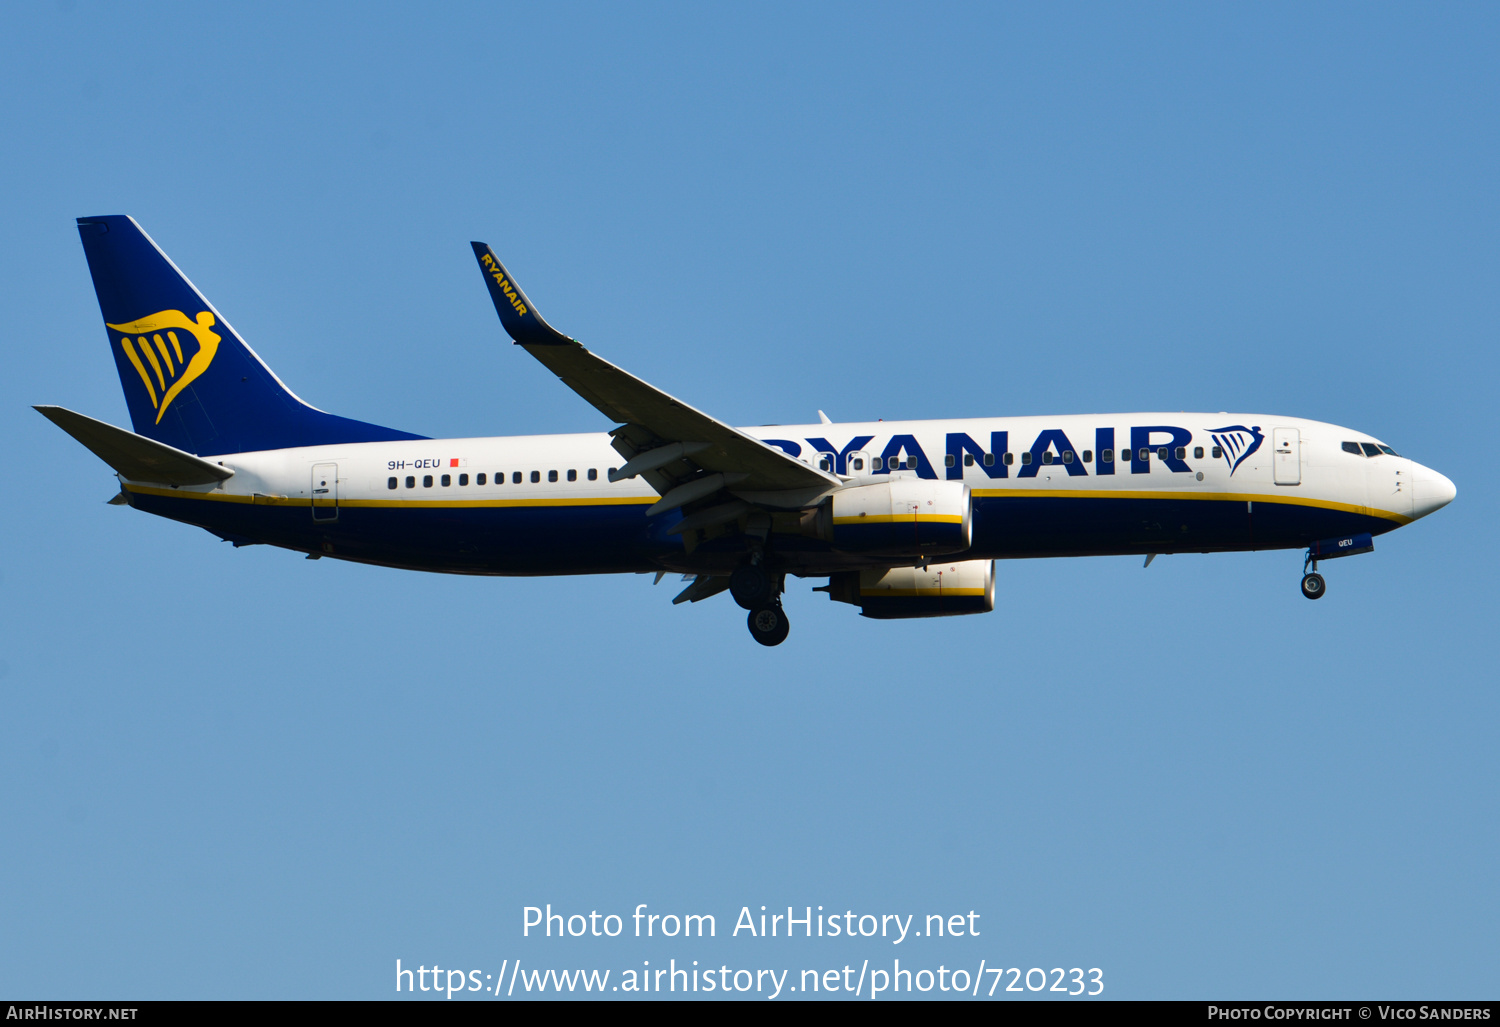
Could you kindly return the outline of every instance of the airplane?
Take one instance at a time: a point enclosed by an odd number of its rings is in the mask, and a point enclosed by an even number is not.
[[[633,376],[551,327],[487,244],[470,244],[505,333],[616,426],[605,433],[437,439],[325,413],[294,395],[131,217],[78,218],[78,227],[134,431],[56,406],[35,407],[114,469],[121,488],[110,502],[201,527],[236,547],[264,543],[305,554],[413,570],[499,576],[624,573],[682,574],[690,582],[672,602],[699,602],[726,591],[747,614],[751,637],[769,647],[785,641],[790,626],[781,601],[787,576],[828,580],[817,590],[875,620],[975,614],[994,610],[996,560],[1049,557],[1163,554],[1305,549],[1301,593],[1317,600],[1327,591],[1319,562],[1373,551],[1373,538],[1432,513],[1456,498],[1454,482],[1365,433],[1318,421],[1260,414],[1159,412],[831,423],[734,428]]]

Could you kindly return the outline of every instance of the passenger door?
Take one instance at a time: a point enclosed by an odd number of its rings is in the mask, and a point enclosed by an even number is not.
[[[1300,485],[1300,434],[1298,428],[1273,428],[1273,444],[1274,484],[1279,485]]]
[[[337,463],[320,463],[313,466],[311,484],[311,500],[312,516],[314,521],[336,521],[338,517]]]

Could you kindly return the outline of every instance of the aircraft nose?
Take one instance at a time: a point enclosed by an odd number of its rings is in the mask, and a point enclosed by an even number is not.
[[[1451,502],[1456,496],[1456,487],[1450,479],[1440,473],[1418,464],[1415,468],[1414,483],[1413,516],[1419,518],[1436,511]]]

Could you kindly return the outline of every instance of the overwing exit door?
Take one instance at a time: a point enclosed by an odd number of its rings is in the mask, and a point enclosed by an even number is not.
[[[1274,483],[1278,485],[1300,485],[1300,434],[1297,428],[1273,428],[1273,439]]]
[[[312,516],[314,521],[335,521],[338,517],[337,463],[320,463],[313,466],[311,484],[311,498]]]

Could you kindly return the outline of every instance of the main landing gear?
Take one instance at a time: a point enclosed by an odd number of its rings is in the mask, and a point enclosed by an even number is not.
[[[750,632],[753,638],[763,646],[777,646],[787,638],[789,631],[789,623],[778,598],[750,611],[747,619]]]
[[[774,600],[778,591],[776,579],[759,562],[738,567],[730,576],[729,590],[734,601],[744,609],[753,611]]]
[[[751,636],[764,646],[777,646],[787,638],[789,631],[789,621],[781,605],[782,575],[768,572],[762,563],[756,562],[738,568],[731,574],[729,589],[736,603],[749,612],[747,620]]]

